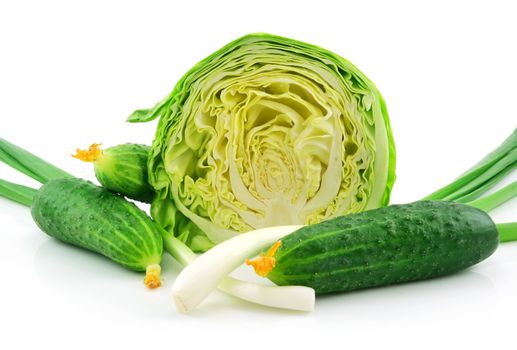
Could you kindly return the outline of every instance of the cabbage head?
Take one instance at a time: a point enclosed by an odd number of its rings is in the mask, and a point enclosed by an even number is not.
[[[373,83],[346,59],[319,47],[283,37],[266,34],[251,34],[231,42],[196,65],[181,78],[171,93],[152,109],[134,111],[128,121],[139,122],[160,118],[148,163],[149,181],[157,192],[150,211],[157,222],[195,250],[202,251],[239,233],[262,227],[291,224],[313,224],[339,215],[358,212],[387,205],[395,178],[395,149],[385,103]]]

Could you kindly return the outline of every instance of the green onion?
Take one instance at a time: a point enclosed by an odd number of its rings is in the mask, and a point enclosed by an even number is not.
[[[517,128],[503,143],[474,166],[454,181],[429,195],[423,198],[429,200],[450,200],[465,203],[473,200],[483,194],[501,180],[504,176],[517,167]]]
[[[30,206],[32,202],[32,199],[37,190],[29,187],[13,183],[0,179],[0,196],[21,204],[26,206]]]
[[[62,178],[69,178],[74,176],[57,167],[13,144],[2,138],[0,138],[0,160],[13,168],[43,184],[53,179]]]
[[[501,223],[496,225],[497,228],[499,233],[500,238],[500,242],[508,242],[517,240],[517,225],[516,221],[511,223]]]
[[[478,208],[487,212],[489,212],[494,209],[511,199],[517,196],[517,181],[515,181],[495,192],[482,198],[466,203],[467,204]]]

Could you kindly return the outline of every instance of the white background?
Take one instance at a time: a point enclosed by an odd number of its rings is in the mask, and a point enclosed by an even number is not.
[[[289,5],[279,1],[165,1],[161,2],[49,1],[1,1],[0,7],[0,135],[73,173],[94,180],[91,167],[69,157],[75,149],[97,141],[109,146],[124,142],[151,143],[157,122],[134,126],[123,122],[133,109],[150,107],[168,93],[178,79],[196,62],[240,35],[260,31],[282,35],[323,46],[349,59],[375,82],[388,104],[397,150],[397,179],[392,198],[394,203],[416,200],[452,180],[495,147],[517,126],[517,50],[517,12],[508,1],[429,2],[297,1]],[[0,349],[33,347],[61,349],[142,348],[190,349],[195,347],[256,348],[370,348],[515,348],[515,322],[517,315],[517,244],[504,244],[492,257],[466,272],[441,279],[320,298],[313,313],[293,313],[258,307],[215,293],[195,312],[187,317],[174,311],[169,289],[180,268],[168,258],[164,263],[164,287],[152,292],[143,288],[141,275],[124,270],[101,257],[54,241],[36,229],[27,208],[0,199]],[[492,213],[496,221],[517,220],[517,200]],[[29,185],[37,184],[0,165],[1,178]]]

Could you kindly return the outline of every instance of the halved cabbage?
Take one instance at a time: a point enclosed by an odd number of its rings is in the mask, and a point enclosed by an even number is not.
[[[177,84],[171,94],[151,109],[134,111],[128,121],[139,122],[160,118],[149,161],[149,179],[157,194],[150,210],[156,221],[195,250],[202,251],[239,233],[267,226],[316,223],[332,217],[387,205],[395,176],[395,150],[385,103],[373,83],[351,63],[337,55],[319,47],[282,37],[265,34],[250,34],[230,43],[194,66]]]

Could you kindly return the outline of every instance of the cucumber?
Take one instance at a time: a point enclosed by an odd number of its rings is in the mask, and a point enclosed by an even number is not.
[[[280,245],[274,254],[275,264],[266,277],[278,285],[301,285],[311,287],[319,294],[348,291],[436,277],[453,273],[478,263],[492,254],[498,246],[499,236],[496,226],[489,216],[483,211],[467,205],[444,201],[420,201],[403,205],[396,205],[340,217],[302,228],[283,238]]]
[[[96,178],[103,187],[132,199],[146,203],[150,203],[154,194],[152,187],[148,184],[147,163],[148,155],[150,151],[150,147],[142,144],[128,143],[118,145],[102,150],[99,148],[100,144],[92,144],[88,150],[77,150],[77,154],[73,156],[87,162],[93,162]]]
[[[32,198],[31,211],[32,217],[40,229],[47,234],[64,242],[99,253],[127,268],[136,271],[147,271],[145,282],[148,287],[153,288],[159,286],[160,282],[159,277],[163,246],[161,233],[159,228],[146,214],[133,203],[129,202],[120,195],[113,193],[88,181],[76,178],[63,178],[49,181],[40,188]]]

